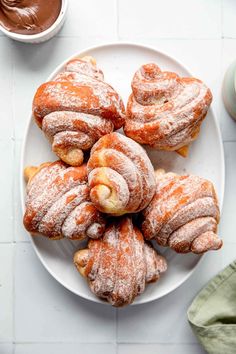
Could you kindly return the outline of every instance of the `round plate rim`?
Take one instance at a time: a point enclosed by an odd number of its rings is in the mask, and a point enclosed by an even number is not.
[[[109,47],[125,46],[154,51],[170,60],[187,71],[189,76],[194,76],[192,72],[188,68],[188,67],[174,57],[161,50],[156,49],[155,47],[134,42],[124,42],[120,42],[102,43],[98,45],[88,47],[70,56],[58,65],[44,82],[51,80],[66,63],[73,58],[87,54],[91,51]],[[98,298],[95,298],[81,294],[63,282],[50,268],[45,261],[33,239],[32,235],[30,238],[34,250],[42,264],[51,276],[67,289],[76,295],[80,296],[80,297],[93,302],[107,305],[107,303]],[[24,214],[25,206],[24,190],[25,186],[24,175],[24,161],[27,139],[32,119],[32,113],[27,123],[23,138],[20,161],[20,194],[22,211]],[[220,159],[222,166],[222,172],[221,170],[222,177],[220,185],[221,191],[221,197],[219,201],[221,211],[222,209],[224,197],[225,181],[225,164],[223,143],[219,126],[214,110],[210,107],[209,111],[211,112],[214,122],[219,143],[220,153]],[[139,301],[131,304],[132,306],[148,303],[161,298],[169,294],[175,290],[188,280],[198,267],[206,255],[202,255],[199,259],[196,265],[180,281],[158,296],[154,296],[147,298],[140,296]]]

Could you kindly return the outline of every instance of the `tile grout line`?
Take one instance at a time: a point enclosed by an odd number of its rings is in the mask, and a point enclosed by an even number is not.
[[[14,67],[13,50],[11,42],[10,44],[11,65],[11,105],[12,125],[11,134],[10,141],[11,139],[11,144],[10,146],[12,150],[11,152],[12,154],[11,169],[12,173],[11,190],[11,242],[14,242],[14,191],[15,179],[14,168],[15,154],[16,150],[15,141],[15,129],[14,108]]]
[[[220,35],[221,36],[203,37],[199,36],[191,37],[166,37],[164,36],[160,37],[154,36],[156,37],[150,37],[144,36],[146,37],[138,36],[134,36],[129,39],[128,37],[123,37],[118,35],[119,40],[124,42],[128,41],[129,42],[139,40],[148,40],[146,39],[155,40],[164,40],[169,41],[173,40],[188,41],[196,41],[200,40],[205,41],[215,40],[228,39],[236,40],[236,37]],[[58,39],[61,38],[72,38],[76,39],[80,38],[84,38],[84,36],[78,35],[57,35],[54,37]],[[94,36],[91,35],[86,38],[88,39],[94,39],[112,41],[112,39],[105,36],[98,36],[94,35]],[[118,21],[117,26],[119,23],[119,15],[118,17]]]
[[[120,39],[119,34],[119,0],[116,0],[116,33],[118,41]]]
[[[18,241],[12,240],[14,241],[9,241],[9,242],[7,241],[3,242],[5,241],[0,242],[0,245],[13,245],[17,244],[22,243],[28,244],[32,242],[31,241],[23,240],[18,240],[20,241],[16,240]]]
[[[12,337],[13,353],[15,353],[15,345],[14,347],[15,339],[15,327],[16,320],[15,322],[16,316],[16,311],[15,313],[16,305],[16,298],[15,293],[16,295],[15,288],[15,267],[16,247],[14,243],[13,248],[13,255],[12,260],[13,268],[12,282],[13,280],[12,289],[12,325]]]
[[[15,68],[14,64],[13,47],[12,42],[10,45],[11,59],[12,57],[11,68],[12,91],[11,93],[12,107],[12,120],[13,128],[12,132],[13,134],[12,138],[13,142],[12,171],[13,171],[12,186],[12,242],[13,248],[12,261],[11,259],[12,265],[12,350],[12,354],[16,353],[15,352],[14,343],[13,345],[15,338],[15,252],[16,254],[15,239],[15,179],[14,166],[16,159],[16,145],[15,138],[16,134],[15,129],[15,104],[14,106],[15,98]]]
[[[16,122],[15,117],[15,108],[14,104],[15,100],[15,66],[13,53],[13,45],[14,44],[10,43],[11,52],[12,62],[12,108],[13,126],[13,138],[15,142],[16,133],[15,128],[16,128],[15,123]]]
[[[118,354],[118,310],[116,307],[115,312],[115,342],[116,354]]]
[[[223,28],[223,21],[224,23],[223,18],[223,0],[221,0],[220,3],[220,10],[221,24],[221,40],[223,37],[223,31],[224,33]]]
[[[224,168],[224,186],[223,195],[224,193],[222,208],[220,216],[221,215],[222,217],[222,215],[224,208],[225,199],[226,193],[226,171],[227,165],[226,166],[225,146],[225,142],[223,138],[223,130],[221,125],[222,123],[220,120],[221,113],[222,109],[222,103],[223,105],[222,98],[222,89],[223,69],[223,38],[221,40],[220,47],[220,78],[221,82],[220,89],[219,95],[220,94],[219,100],[221,100],[221,102],[219,102],[219,126],[221,137],[223,144],[223,148]],[[221,0],[221,30],[222,38],[223,36],[223,0]],[[223,269],[223,253],[221,253],[221,269]],[[218,232],[220,226],[218,224]],[[223,235],[219,236],[223,238]],[[221,217],[220,218],[220,223],[221,221]]]
[[[14,177],[12,183],[13,181],[12,188],[12,208],[13,208],[12,212],[13,236],[12,234],[13,243],[14,245],[16,240],[15,240],[16,220],[16,197],[15,199],[16,193],[16,178],[19,177],[15,175],[15,168],[13,167],[17,166],[18,162],[19,161],[16,161],[17,154],[16,153],[17,146],[16,145],[16,120],[15,113],[16,115],[15,106],[16,93],[15,90],[15,79],[16,75],[15,68],[14,56],[12,54],[12,104],[13,124],[13,143],[14,141],[13,150],[13,155],[12,168]],[[10,44],[11,48],[11,53],[13,53],[13,45],[12,43]],[[14,272],[14,267],[13,269],[13,274]]]
[[[0,342],[0,346],[2,344],[21,344],[25,345],[34,344],[75,344],[73,343],[80,344],[99,345],[103,345],[105,344],[110,345],[114,345],[114,342],[112,341],[93,342],[89,341],[83,342],[85,341],[74,340],[70,339],[71,340],[62,340],[54,341],[56,340],[49,341],[41,340],[43,341],[38,340],[34,341],[17,341],[13,340],[12,342],[7,341],[5,342]],[[188,345],[186,346],[193,345],[198,345],[198,342],[154,342],[147,341],[147,342],[130,341],[128,342],[122,341],[117,343],[117,347],[119,345],[132,345],[136,344],[141,345],[159,345],[157,344],[164,345]]]
[[[12,342],[0,342],[0,346],[2,344],[12,344],[16,345],[19,344],[23,345],[40,344],[75,344],[73,343],[79,344],[98,345],[105,345],[103,344],[110,345],[114,345],[114,342],[112,341],[93,342],[89,341],[80,341],[69,339],[71,340],[60,340],[56,341],[56,340],[49,341],[41,340],[43,341],[38,340],[34,341],[27,341],[29,340],[23,341],[17,341],[13,340]],[[131,344],[136,344],[135,342],[131,342]],[[158,343],[153,343],[156,344],[160,344]]]

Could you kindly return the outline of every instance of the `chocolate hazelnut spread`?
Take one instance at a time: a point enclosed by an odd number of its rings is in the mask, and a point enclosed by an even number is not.
[[[10,32],[29,35],[36,34],[44,31],[50,27],[54,23],[58,17],[61,9],[61,0],[0,0],[0,25]]]

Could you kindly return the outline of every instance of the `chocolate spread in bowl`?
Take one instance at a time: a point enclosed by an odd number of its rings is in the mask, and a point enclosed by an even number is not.
[[[30,35],[39,33],[44,31],[50,27],[54,23],[58,17],[61,10],[62,0],[0,0],[0,25],[8,31],[20,34]]]

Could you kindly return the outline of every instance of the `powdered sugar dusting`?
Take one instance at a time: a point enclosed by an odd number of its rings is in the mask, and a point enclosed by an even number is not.
[[[58,74],[53,81],[48,82],[40,86],[35,96],[33,104],[33,111],[37,120],[42,121],[45,116],[54,111],[75,111],[98,116],[112,121],[116,128],[120,128],[124,122],[124,106],[120,97],[112,87],[103,81],[103,77],[99,76],[100,79],[97,78],[98,69],[92,63],[84,62],[83,64],[81,59],[74,59],[73,62],[68,64],[63,72]]]
[[[91,188],[91,198],[98,208],[104,204],[102,195],[99,191],[103,190],[99,185],[104,185],[109,186],[111,192],[109,197],[106,197],[106,203],[114,207],[102,209],[104,212],[116,215],[120,215],[126,213],[136,212],[146,207],[151,200],[154,194],[156,185],[153,167],[144,149],[135,142],[128,138],[118,133],[111,133],[101,138],[92,148],[90,158],[88,162],[89,184]]]
[[[181,250],[182,253],[189,252],[191,249],[192,242],[197,238],[206,232],[210,231],[214,233],[216,233],[217,228],[217,224],[215,219],[211,217],[202,217],[194,219],[193,220],[184,225],[174,232],[172,234],[170,237],[169,242],[170,247],[174,249]]]
[[[79,58],[76,58],[71,60],[66,64],[65,69],[65,71],[80,73],[85,74],[94,78],[101,80],[105,79],[104,78],[103,72],[94,65],[93,65],[91,61],[84,60]]]
[[[111,86],[104,82],[103,74],[101,70],[97,68],[94,59],[83,58],[85,59],[76,58],[67,63],[63,72],[59,73],[53,80],[43,84],[39,87],[35,95],[33,103],[33,113],[38,124],[43,130],[53,145],[53,150],[63,161],[74,166],[83,163],[83,150],[88,150],[102,136],[111,132],[115,129],[119,128],[124,124],[125,114],[125,109],[121,98],[118,94]],[[70,151],[81,149],[71,160]]]
[[[127,107],[127,119],[124,128],[126,135],[143,144],[147,144],[158,149],[171,150],[176,150],[188,144],[196,138],[199,132],[200,126],[202,121],[205,117],[212,100],[212,96],[210,91],[201,81],[194,78],[180,78],[177,74],[170,72],[162,72],[156,64],[146,64],[139,69],[135,74],[132,83],[133,94],[130,96]]]
[[[183,176],[179,176],[175,174],[163,174],[157,176],[157,187],[156,194],[146,210],[144,210],[142,228],[144,235],[147,239],[155,238],[160,245],[165,246],[169,246],[178,252],[190,252],[192,242],[206,231],[211,231],[216,233],[217,225],[219,221],[219,207],[214,188],[211,182],[199,177],[189,175]],[[197,249],[195,253],[200,253]]]
[[[68,237],[74,239],[82,239],[87,237],[87,229],[94,224],[100,225],[100,230],[97,225],[98,234],[94,237],[100,237],[104,231],[105,225],[105,221],[99,212],[90,201],[87,180],[86,166],[74,167],[68,167],[59,160],[41,169],[31,180],[29,185],[26,203],[26,211],[24,217],[24,223],[27,230],[34,233],[38,233],[51,238],[55,238]]]
[[[118,222],[110,225],[101,239],[95,241],[91,240],[89,243],[89,260],[88,260],[85,273],[87,274],[91,290],[98,296],[105,299],[115,306],[123,306],[129,304],[134,301],[135,297],[140,294],[145,290],[145,283],[158,280],[160,274],[166,270],[166,263],[165,259],[157,254],[155,250],[145,244],[141,232],[134,228],[130,218],[124,217]],[[94,260],[96,264],[94,269],[93,262]]]
[[[54,112],[46,116],[43,121],[42,129],[50,141],[52,141],[53,149],[55,150],[59,147],[64,147],[64,149],[73,148],[79,148],[82,150],[86,150],[90,149],[97,140],[104,135],[109,133],[113,131],[114,127],[112,122],[101,117],[88,114],[74,112],[60,111]]]

